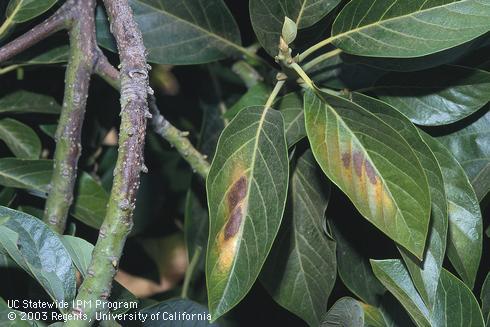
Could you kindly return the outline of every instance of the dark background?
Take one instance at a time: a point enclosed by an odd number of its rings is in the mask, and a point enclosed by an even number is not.
[[[192,174],[183,160],[163,141],[149,131],[145,155],[149,173],[143,177],[135,218],[136,230],[128,241],[120,267],[130,273],[157,280],[158,276],[155,264],[144,251],[138,241],[144,238],[169,235],[181,230],[184,207],[184,197],[192,179],[193,188],[201,192],[201,201],[205,203],[203,185]],[[106,132],[119,124],[119,95],[98,78],[94,77],[91,87],[83,133],[83,154],[80,160],[80,169],[98,174],[106,188],[110,190],[111,169],[116,151],[114,147],[101,145]],[[179,128],[190,131],[192,140],[196,144],[200,129],[203,104],[216,105],[218,98],[212,84],[208,69],[202,66],[175,67],[172,71],[178,82],[180,92],[176,95],[165,95],[156,87],[159,105],[165,116]],[[373,226],[360,216],[344,195],[334,186],[326,217],[341,223],[343,235],[354,243],[360,252],[370,258],[381,259],[399,256],[394,244]],[[303,326],[303,322],[276,304],[258,281],[245,299],[226,316],[226,322],[238,325],[261,325],[271,322],[279,326]],[[23,78],[19,79],[15,71],[0,77],[0,97],[16,89],[25,89],[54,96],[61,104],[64,90],[64,68],[58,66],[25,68]],[[45,299],[45,294],[25,272],[3,267],[0,271],[0,296],[6,299]],[[245,47],[256,41],[249,19],[247,0],[226,0],[227,4],[232,11],[240,27]],[[53,151],[54,141],[38,128],[39,124],[54,123],[54,118],[43,115],[22,115],[17,118],[33,127],[42,139],[43,145]],[[222,94],[231,96],[226,101],[230,104],[246,89],[241,85],[221,80]],[[43,209],[43,200],[21,190],[12,205],[25,204]],[[327,307],[343,296],[353,296],[338,278]],[[77,222],[77,235],[95,244],[97,231]],[[53,44],[65,43],[67,39],[65,33],[59,33],[46,43],[29,51],[33,53]],[[483,256],[480,267],[490,267],[489,238],[484,236]],[[475,287],[475,294],[479,294],[485,275],[481,268]],[[177,290],[155,296],[155,300],[162,300],[179,294]],[[0,157],[12,156],[4,144],[0,142]],[[458,127],[450,126],[436,131],[441,133]],[[485,229],[488,224],[488,209],[484,213]],[[116,55],[108,53],[111,60],[117,65]],[[21,25],[18,34],[31,25]],[[444,266],[454,272],[449,262],[445,262]],[[229,66],[233,61],[223,61],[223,66]],[[272,61],[261,50],[260,54]],[[0,3],[0,13],[5,3]],[[95,155],[100,147],[103,152]],[[200,284],[205,288],[203,277]]]

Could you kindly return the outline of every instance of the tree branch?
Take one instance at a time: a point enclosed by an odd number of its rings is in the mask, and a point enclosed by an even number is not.
[[[195,172],[205,179],[209,173],[210,165],[207,160],[207,156],[200,153],[192,144],[187,137],[188,133],[181,131],[168,122],[160,112],[156,104],[155,99],[152,95],[149,102],[149,106],[153,117],[151,121],[154,131],[168,141],[173,146],[174,146],[181,155],[189,164],[193,170]]]
[[[81,150],[81,134],[89,88],[90,78],[93,69],[96,45],[95,28],[95,0],[78,0],[71,9],[76,16],[69,30],[70,40],[70,55],[67,67],[65,81],[65,90],[62,110],[56,133],[56,148],[54,156],[54,168],[48,197],[46,203],[44,215],[44,221],[54,230],[61,234],[64,232],[68,212],[73,200],[73,192],[77,174],[77,166]]]
[[[195,148],[187,137],[188,133],[179,130],[167,120],[165,118],[160,112],[157,106],[155,97],[151,95],[148,102],[151,114],[152,114],[151,124],[155,132],[169,142],[180,153],[184,160],[186,160],[194,171],[204,178],[206,178],[210,168],[210,166],[206,156],[202,154]],[[106,57],[101,57],[98,62],[95,68],[96,73],[116,89],[120,90],[119,77],[119,72],[108,61]]]
[[[103,0],[111,23],[111,28],[116,40],[121,62],[120,80],[121,84],[121,125],[119,139],[119,152],[115,170],[114,179],[106,216],[100,230],[99,236],[92,255],[92,260],[86,278],[80,287],[76,300],[89,301],[84,303],[94,303],[98,300],[106,300],[110,294],[112,283],[126,239],[133,225],[132,216],[135,204],[135,200],[140,180],[140,173],[144,166],[143,161],[143,152],[146,128],[146,120],[150,115],[148,111],[147,96],[149,86],[147,65],[144,46],[141,33],[134,19],[132,11],[127,0]],[[84,314],[93,321],[97,309],[93,306],[75,307],[73,313]],[[86,320],[72,320],[67,322],[67,326],[85,326],[91,323]]]
[[[63,5],[50,17],[40,24],[32,28],[32,29],[0,48],[0,63],[5,61],[22,52],[42,40],[58,31],[59,31],[70,27],[73,12],[74,0],[70,0]]]

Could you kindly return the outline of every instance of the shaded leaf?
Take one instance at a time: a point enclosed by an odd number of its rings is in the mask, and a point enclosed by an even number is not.
[[[195,193],[190,189],[187,193],[186,197],[185,212],[185,218],[184,233],[189,262],[198,248],[202,249],[206,248],[208,237],[208,227],[209,221],[207,211],[201,204]]]
[[[225,126],[225,121],[222,116],[219,106],[219,104],[215,104],[211,105],[203,104],[203,119],[200,134],[198,148],[199,150],[210,158],[213,157],[215,152],[217,143],[220,135]]]
[[[486,277],[482,287],[481,290],[480,298],[482,302],[482,311],[484,318],[486,322],[486,326],[489,326],[490,320],[490,272],[489,272]]]
[[[419,293],[429,308],[433,305],[443,261],[445,254],[448,225],[448,210],[446,202],[446,197],[443,178],[441,170],[436,158],[430,149],[424,142],[418,132],[417,128],[403,115],[388,105],[380,101],[358,93],[352,93],[350,99],[355,103],[361,106],[374,114],[387,123],[406,139],[411,146],[420,161],[428,179],[431,201],[431,218],[429,234],[426,250],[424,254],[424,260],[421,262],[412,256],[402,248],[400,248],[401,253],[416,287]]]
[[[23,66],[46,65],[64,63],[68,61],[69,55],[69,45],[61,45],[59,46],[51,47],[42,51],[38,52],[31,50],[28,52],[24,52],[16,56],[12,59],[4,63],[6,64]]]
[[[41,141],[35,132],[28,126],[16,120],[8,118],[0,119],[0,139],[4,141],[15,156],[24,159],[39,159],[41,152]]]
[[[326,174],[351,200],[362,215],[392,239],[419,258],[423,256],[428,229],[430,210],[430,200],[427,179],[418,159],[406,141],[393,129],[378,118],[361,107],[343,98],[324,93],[321,94],[322,98],[309,91],[305,95],[305,117],[307,134],[315,157]]]
[[[53,164],[51,160],[27,160],[12,158],[2,158],[0,161],[0,184],[4,186],[38,191],[46,193],[47,189],[47,186],[50,182],[52,171],[52,166]]]
[[[381,76],[388,72],[364,64],[345,60],[346,54],[341,54],[330,58],[316,65],[310,69],[308,71],[309,76],[314,80],[315,84],[324,87],[339,89],[346,89],[353,90],[371,87]]]
[[[294,22],[298,29],[310,27],[319,21],[324,17],[340,3],[340,0],[275,0],[271,1],[263,0],[250,0],[250,16],[254,30],[260,43],[271,56],[276,56],[278,52],[279,37],[281,36],[284,20],[286,16]]]
[[[460,120],[472,114],[484,106],[490,99],[490,95],[487,91],[490,87],[490,73],[473,68],[458,66],[447,65],[420,72],[387,74],[377,81],[375,87],[371,89],[377,97],[396,108],[417,124],[431,126],[449,124]]]
[[[277,109],[281,111],[284,119],[287,144],[289,148],[296,144],[299,141],[306,136],[303,105],[303,100],[301,94],[295,92],[293,93],[289,93],[278,99],[274,105]]]
[[[289,205],[277,238],[261,273],[261,282],[277,303],[302,318],[311,326],[318,326],[325,311],[328,298],[335,282],[336,272],[335,243],[327,237],[323,230],[323,221],[330,194],[330,185],[315,162],[312,153],[308,149],[298,160],[292,175],[290,185]]]
[[[11,309],[7,304],[3,298],[0,298],[0,316],[1,326],[4,327],[31,327],[34,325],[33,324],[21,319],[22,317],[20,312],[16,310]],[[14,319],[8,314],[12,312],[16,313],[16,315]]]
[[[367,304],[361,303],[362,309],[363,307],[364,317],[364,326],[373,327],[383,327],[387,326],[385,319],[383,316],[382,311],[378,309],[379,308]]]
[[[92,258],[92,254],[94,246],[90,243],[80,238],[67,235],[63,235],[61,240],[68,252],[73,263],[84,278],[87,274]],[[111,310],[112,314],[124,313],[130,310],[130,306],[124,305],[127,303],[133,304],[139,300],[129,291],[116,281],[113,281],[113,287],[108,301],[115,304],[119,308]]]
[[[328,224],[332,232],[337,245],[337,252],[338,272],[339,276],[343,283],[352,293],[365,302],[372,305],[378,306],[381,298],[386,291],[384,287],[376,278],[373,273],[368,259],[359,252],[359,249],[352,244],[352,237],[349,238],[350,232],[346,227],[340,226],[336,220],[329,220]]]
[[[76,289],[75,280],[75,272],[69,254],[57,234],[54,232],[40,220],[27,214],[4,207],[0,207],[0,215],[9,218],[7,222],[0,226],[0,244],[4,251],[8,253],[13,260],[40,283],[54,301],[71,301],[75,296]]]
[[[56,132],[57,126],[57,124],[48,124],[44,125],[40,125],[39,127],[45,134],[49,136],[50,136],[54,141]]]
[[[488,127],[490,124],[490,112],[487,107],[485,114],[475,121],[461,129],[457,131],[438,138],[458,161],[464,169],[474,189],[478,199],[480,202],[490,191],[490,142],[488,142],[490,135],[490,131]]]
[[[91,177],[88,173],[82,172],[78,177],[73,205],[70,212],[76,218],[91,227],[98,229],[102,223],[106,213],[106,207],[109,199],[109,195],[100,184]]]
[[[163,325],[171,327],[183,326],[187,324],[180,320],[174,319],[168,319],[168,313],[184,312],[187,314],[192,315],[198,318],[192,320],[192,326],[198,327],[205,326],[218,326],[217,324],[209,322],[210,316],[206,307],[187,299],[173,299],[164,301],[143,309],[140,312],[149,316],[153,314],[155,317],[159,317],[159,319],[149,319],[142,325],[145,327],[159,327]]]
[[[206,273],[210,312],[215,320],[236,305],[249,291],[256,279],[269,252],[280,225],[287,193],[288,175],[288,159],[284,131],[284,124],[280,112],[262,107],[250,107],[241,111],[225,129],[221,135],[206,183],[210,218],[210,229],[207,253]]]
[[[405,309],[391,293],[387,292],[383,297],[381,301],[380,310],[382,313],[386,323],[386,326],[391,327],[400,327],[404,326],[411,327],[416,326]]]
[[[482,250],[483,230],[481,213],[478,201],[470,183],[464,171],[458,162],[444,146],[438,141],[426,134],[422,134],[424,140],[431,149],[438,161],[442,171],[448,204],[448,214],[449,220],[447,250],[448,257],[458,273],[469,287],[473,288],[474,283],[480,262]]]
[[[84,278],[87,274],[87,273],[91,259],[93,249],[93,245],[85,240],[80,238],[68,235],[62,235],[61,240],[72,259],[73,263]]]
[[[268,98],[271,91],[269,87],[264,83],[258,83],[247,90],[247,92],[230,108],[223,114],[223,118],[228,119],[232,119],[242,110],[248,107],[253,106],[257,106],[264,105]]]
[[[60,105],[51,97],[44,95],[21,90],[11,93],[0,98],[0,113],[38,113],[59,114],[61,109]]]
[[[179,65],[206,63],[222,59],[234,54],[247,53],[247,50],[242,47],[238,27],[232,15],[222,0],[131,0],[130,4],[134,12],[135,18],[142,33],[145,45],[148,52],[148,60],[155,63]],[[97,35],[99,43],[112,51],[116,50],[115,43],[109,29],[107,19],[99,6],[97,16]]]
[[[319,325],[322,327],[346,326],[353,327],[364,327],[364,314],[362,306],[357,300],[347,297],[345,297],[340,299],[332,306],[323,319],[322,323]]]
[[[428,1],[423,0],[399,1],[353,0],[346,5],[336,19],[332,28],[332,41],[339,48],[348,53],[365,56],[380,57],[416,57],[423,56],[454,47],[469,41],[487,32],[490,28],[490,7],[488,3],[477,0],[466,0],[456,1],[452,0]]]
[[[15,24],[25,22],[34,18],[40,15],[52,7],[58,0],[11,0],[8,5],[5,15],[5,20],[0,27],[0,39],[4,37]]]
[[[46,197],[48,190],[48,186],[51,179],[53,162],[50,160],[27,160],[11,158],[2,158],[0,161],[0,185],[29,190],[36,192],[40,197]],[[74,217],[88,225],[95,228],[99,228],[105,216],[108,194],[91,176],[86,173],[82,172],[79,177],[75,190],[75,197],[71,212]]]

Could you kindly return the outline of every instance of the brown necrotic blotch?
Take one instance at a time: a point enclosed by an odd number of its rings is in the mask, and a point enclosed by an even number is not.
[[[224,230],[224,239],[226,240],[234,236],[238,231],[240,227],[242,221],[243,215],[243,209],[241,204],[242,200],[246,197],[247,191],[247,180],[245,176],[241,176],[233,185],[227,195],[229,213],[229,217]]]
[[[353,168],[356,174],[361,179],[363,175],[363,169],[368,178],[370,183],[374,185],[377,183],[377,177],[376,172],[370,161],[366,160],[366,159],[362,153],[358,151],[354,151],[352,157]],[[347,169],[350,168],[351,162],[351,157],[350,153],[343,153],[341,158],[343,165],[343,167]]]

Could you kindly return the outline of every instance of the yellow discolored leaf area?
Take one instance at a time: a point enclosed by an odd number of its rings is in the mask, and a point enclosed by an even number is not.
[[[430,199],[427,178],[418,159],[404,138],[384,122],[361,107],[345,99],[328,94],[316,95],[308,91],[305,96],[305,117],[307,134],[315,157],[324,172],[351,200],[361,214],[388,236],[422,260],[428,230],[430,215]]]
[[[283,118],[279,111],[261,106],[242,109],[224,130],[219,140],[217,148],[206,183],[210,219],[208,244],[206,260],[206,279],[208,292],[209,308],[213,321],[236,305],[248,293],[258,276],[271,248],[279,228],[283,214],[287,193],[289,166]]]
[[[246,213],[247,203],[246,198],[248,187],[248,178],[243,173],[242,169],[237,169],[237,179],[233,178],[230,184],[232,185],[225,196],[227,204],[227,219],[218,235],[216,248],[218,259],[218,265],[219,271],[225,272],[229,270],[233,261],[236,251],[238,240],[244,217]]]

